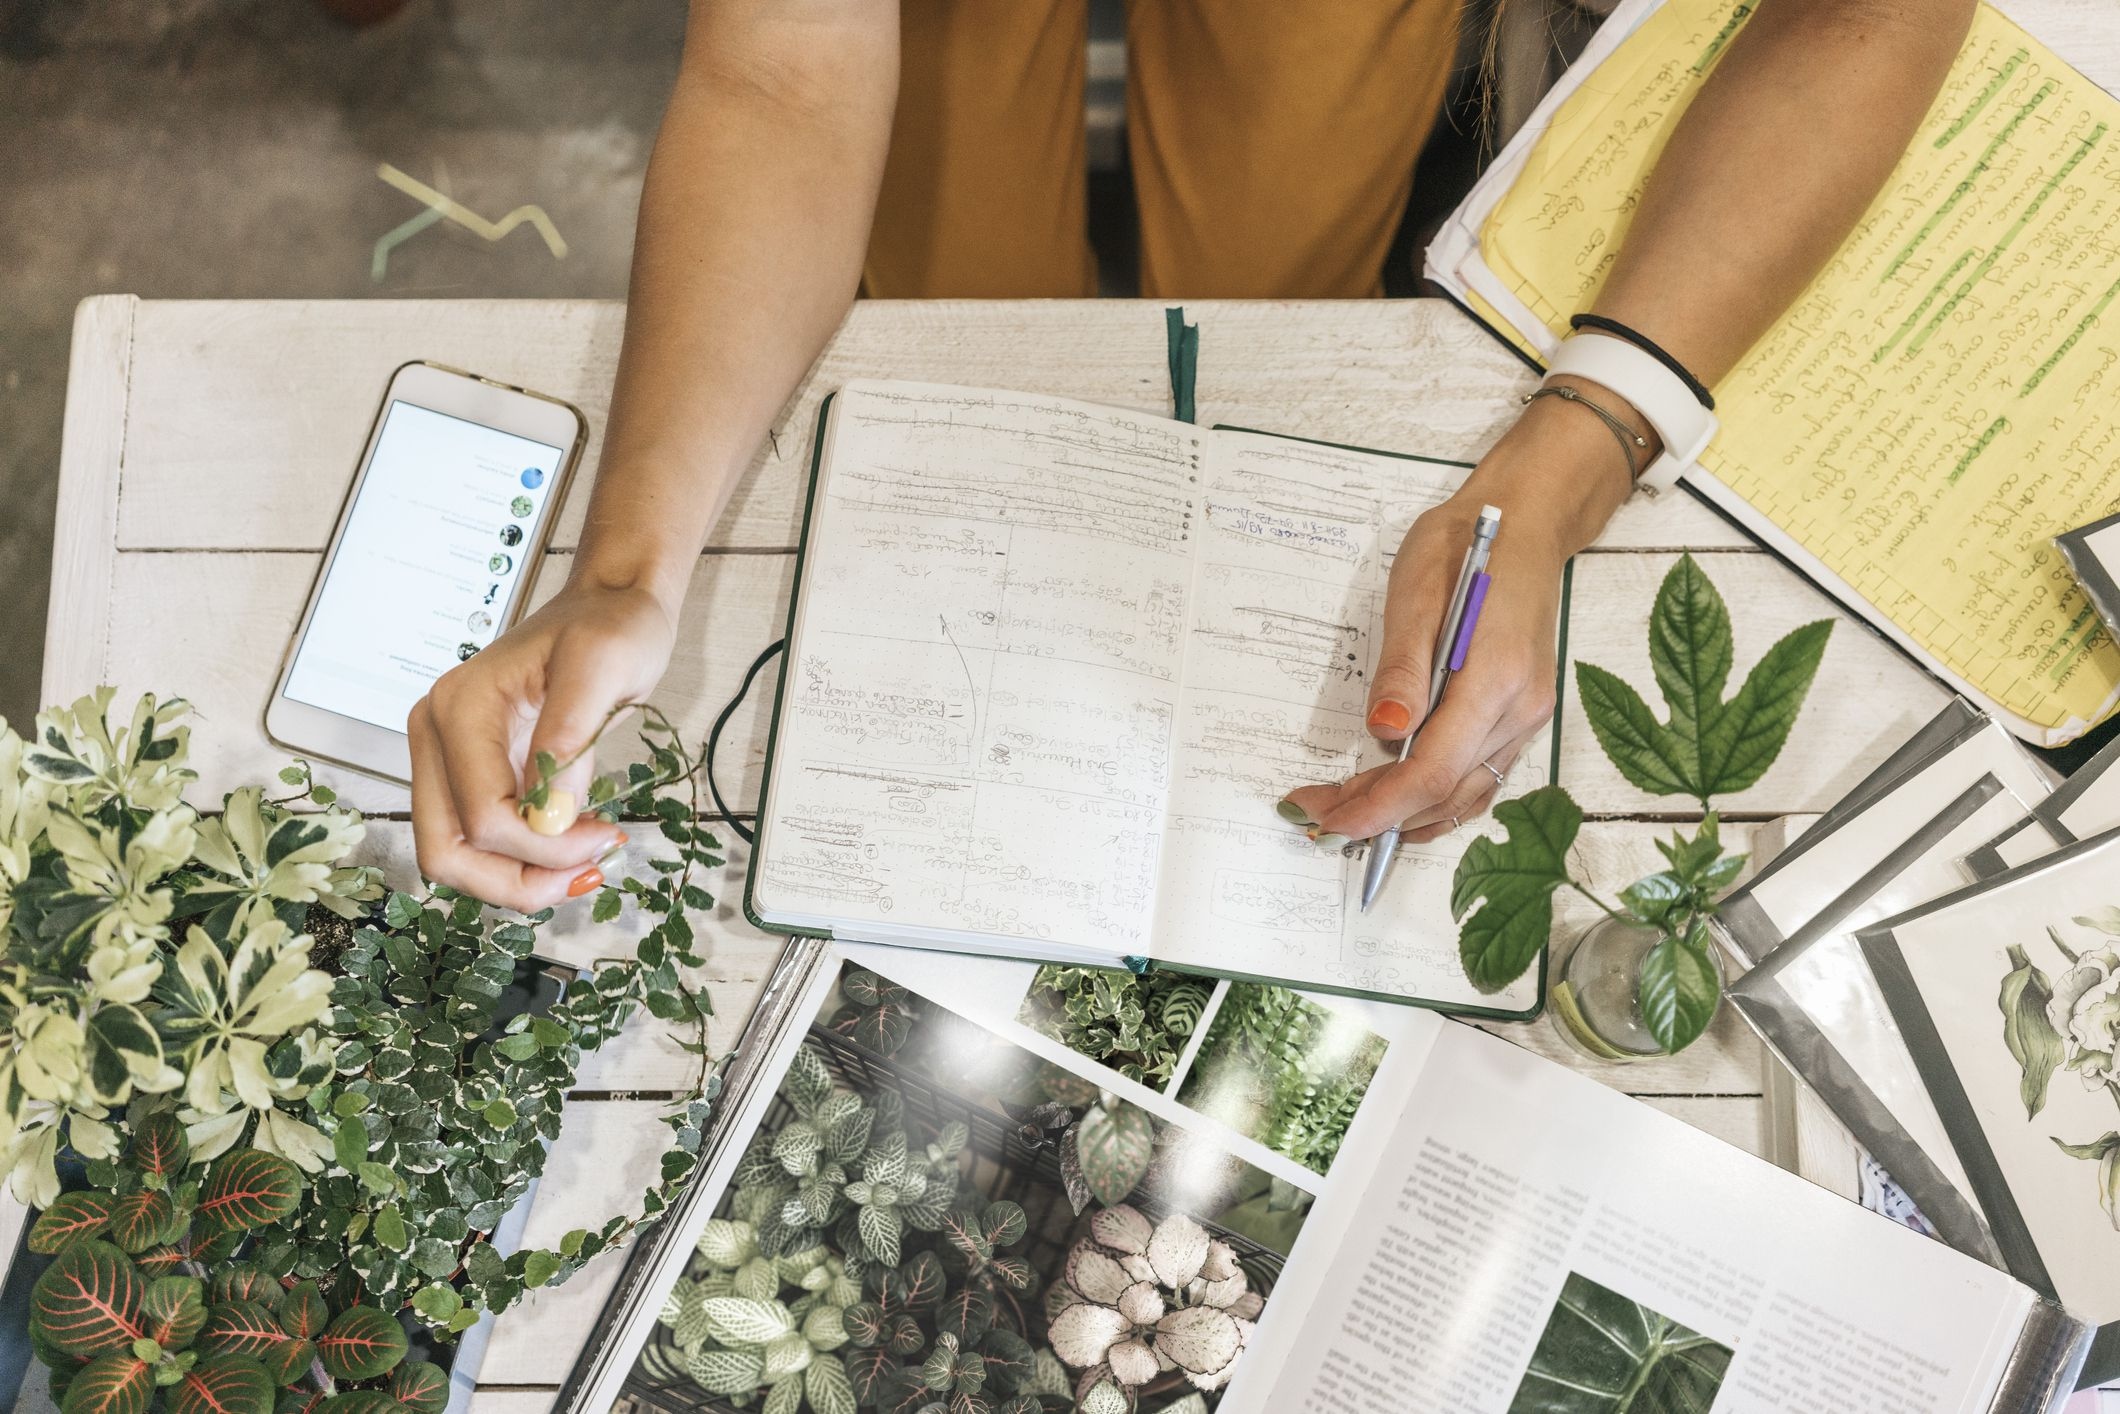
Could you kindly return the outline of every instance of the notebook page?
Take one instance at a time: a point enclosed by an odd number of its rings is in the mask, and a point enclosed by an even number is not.
[[[1091,405],[994,391],[909,384],[855,383],[840,391],[830,410],[764,815],[757,900],[776,922],[1027,939],[1125,954],[1146,946],[1177,699],[1201,433],[1183,423]]]
[[[2120,656],[2048,539],[2109,510],[2109,469],[2120,434],[2111,361],[2097,332],[2120,292],[2108,233],[2120,215],[2120,104],[1990,7],[1983,6],[1943,92],[1879,197],[1824,273],[1716,391],[1724,429],[1700,464],[1969,686],[2057,740],[2104,714],[2120,689]],[[1484,227],[1481,252],[1496,278],[1557,333],[1594,298],[1662,143],[1752,7],[1729,0],[1670,0],[1569,98]]]
[[[1364,727],[1370,676],[1379,650],[1387,576],[1399,543],[1416,516],[1449,496],[1467,472],[1462,466],[1352,451],[1286,438],[1218,430],[1210,439],[1193,614],[1177,720],[1175,777],[1166,832],[1154,955],[1158,960],[1227,972],[1514,1011],[1526,1010],[1538,999],[1535,975],[1502,994],[1480,994],[1464,979],[1448,905],[1450,876],[1473,832],[1470,828],[1429,845],[1404,845],[1390,885],[1368,916],[1358,911],[1363,849],[1324,852],[1275,814],[1274,805],[1292,787],[1342,779],[1388,758]],[[1528,748],[1508,781],[1512,794],[1544,784],[1550,772],[1550,741]]]

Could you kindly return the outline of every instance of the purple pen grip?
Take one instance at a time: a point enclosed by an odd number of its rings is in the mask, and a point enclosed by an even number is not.
[[[1448,670],[1454,673],[1462,669],[1472,635],[1492,578],[1485,572],[1477,573],[1470,585],[1459,631],[1448,661]]]

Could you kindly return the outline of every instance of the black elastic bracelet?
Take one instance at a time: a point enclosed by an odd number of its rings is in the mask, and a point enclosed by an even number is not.
[[[1617,320],[1591,313],[1578,313],[1570,319],[1570,330],[1579,330],[1586,327],[1615,336],[1650,354],[1681,380],[1700,404],[1709,411],[1714,410],[1714,400],[1709,390],[1675,358],[1647,336]]]

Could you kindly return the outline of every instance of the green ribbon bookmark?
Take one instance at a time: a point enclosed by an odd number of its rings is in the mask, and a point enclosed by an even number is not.
[[[1169,373],[1175,418],[1188,423],[1195,422],[1195,383],[1198,357],[1199,331],[1197,324],[1186,324],[1182,305],[1166,308]]]

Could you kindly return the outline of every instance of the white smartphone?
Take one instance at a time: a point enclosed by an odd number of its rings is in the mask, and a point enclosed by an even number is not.
[[[400,782],[410,780],[407,717],[436,679],[482,649],[519,617],[529,599],[544,548],[586,436],[582,413],[564,401],[431,363],[413,361],[393,373],[264,717],[267,736],[287,749]]]

